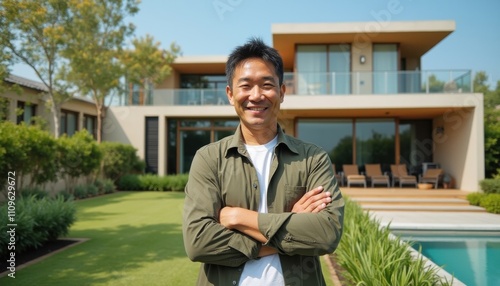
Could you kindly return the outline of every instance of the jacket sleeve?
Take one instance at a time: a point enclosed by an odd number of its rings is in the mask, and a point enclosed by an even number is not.
[[[206,147],[198,150],[192,162],[188,181],[185,190],[185,199],[183,213],[183,237],[185,249],[189,258],[193,261],[228,266],[238,266],[251,259],[256,258],[262,244],[251,238],[236,231],[230,230],[226,228],[219,223],[219,212],[225,205],[222,199],[218,178],[217,159],[210,156]]]
[[[321,151],[316,153],[308,165],[309,172],[307,182],[307,190],[311,190],[316,187],[322,185],[324,188],[324,192],[330,191],[332,195],[332,202],[324,209],[317,213],[275,213],[259,214],[258,222],[260,231],[265,235],[268,240],[266,244],[272,247],[277,248],[280,253],[290,255],[303,255],[314,256],[328,254],[334,252],[340,241],[343,229],[344,201],[334,175],[330,160],[325,152]]]

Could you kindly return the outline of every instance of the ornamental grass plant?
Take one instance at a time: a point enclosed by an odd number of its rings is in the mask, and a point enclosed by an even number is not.
[[[337,263],[343,268],[342,275],[354,285],[374,285],[381,286],[404,285],[408,286],[415,285],[451,285],[451,282],[443,281],[441,277],[437,275],[438,268],[426,264],[423,256],[414,257],[408,243],[404,242],[398,237],[393,236],[389,230],[389,226],[381,227],[379,221],[374,220],[369,214],[364,212],[360,207],[346,198],[346,204],[344,224],[344,233],[339,246],[335,254]]]

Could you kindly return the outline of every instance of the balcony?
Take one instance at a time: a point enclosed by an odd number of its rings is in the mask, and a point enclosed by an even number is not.
[[[305,96],[310,95],[339,96],[376,94],[398,94],[469,93],[473,92],[471,70],[430,70],[428,71],[410,71],[376,72],[325,73],[285,73],[284,82],[287,88],[287,95]],[[145,105],[163,106],[168,105],[228,105],[225,89],[156,89],[145,99]],[[131,95],[134,99],[139,97],[139,92],[135,92]],[[136,99],[131,102],[138,102]]]

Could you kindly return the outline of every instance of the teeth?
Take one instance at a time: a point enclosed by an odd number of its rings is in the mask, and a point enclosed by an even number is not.
[[[255,111],[262,111],[266,109],[264,108],[249,108],[250,110]]]

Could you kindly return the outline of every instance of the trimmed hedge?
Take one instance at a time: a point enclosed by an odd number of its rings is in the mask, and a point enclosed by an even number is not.
[[[67,235],[69,228],[75,221],[76,217],[76,208],[72,202],[64,201],[62,197],[58,197],[54,199],[44,198],[39,199],[34,196],[22,198],[15,201],[15,223],[18,225],[15,227],[15,250],[16,254],[22,253],[39,247],[49,241],[55,240],[60,237]],[[8,215],[8,204],[3,204],[0,208],[0,256],[3,257],[8,253],[14,249],[8,249],[9,242],[11,242],[11,238],[10,233],[6,232],[11,228],[6,225],[10,223]]]
[[[499,192],[494,194],[487,194],[481,198],[480,202],[480,206],[486,209],[489,213],[500,214],[500,196]]]
[[[186,183],[187,185],[188,175],[186,174],[160,176],[148,174],[144,175],[136,175],[130,174],[121,177],[117,184],[117,188],[120,190],[149,191],[176,191],[180,192],[184,190]]]

